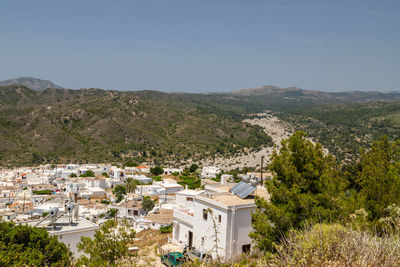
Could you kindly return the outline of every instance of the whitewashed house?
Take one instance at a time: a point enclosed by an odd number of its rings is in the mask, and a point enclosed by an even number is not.
[[[135,193],[139,195],[148,196],[162,195],[166,194],[166,192],[165,188],[164,188],[159,185],[155,184],[151,185],[138,185]]]
[[[139,182],[143,184],[147,184],[152,182],[153,181],[152,178],[150,178],[142,174],[138,175],[125,175],[125,179],[130,178],[131,178],[138,181]]]
[[[222,172],[219,168],[213,166],[209,166],[207,167],[203,167],[201,172],[200,177],[204,179],[205,178],[216,178],[216,176]]]
[[[165,193],[168,194],[174,194],[178,192],[183,190],[184,188],[184,187],[176,182],[176,180],[170,179],[165,179],[161,182],[154,182],[155,185],[158,185],[165,189]]]
[[[194,198],[198,195],[204,192],[203,190],[201,191],[193,190],[185,189],[187,190],[180,191],[176,193],[176,205],[177,205],[181,207],[193,207],[194,203]]]
[[[177,174],[181,175],[183,171],[183,169],[177,168],[165,168],[163,169],[164,171],[164,175],[172,175],[174,173],[179,173]]]
[[[251,222],[251,213],[256,207],[253,196],[247,196],[243,198],[228,191],[236,184],[226,184],[208,185],[208,189],[194,196],[193,204],[188,203],[187,207],[177,208],[173,209],[173,242],[181,247],[190,246],[210,253],[214,259],[218,258],[222,261],[228,261],[237,257],[241,254],[250,250],[252,241],[248,235],[252,231]],[[257,188],[257,194],[267,197],[265,189]],[[182,197],[178,193],[177,196]],[[216,236],[218,241],[216,242]]]
[[[107,186],[106,181],[104,178],[88,177],[84,177],[86,178],[83,178],[85,182],[87,188],[91,188],[98,187],[104,189],[106,189]]]

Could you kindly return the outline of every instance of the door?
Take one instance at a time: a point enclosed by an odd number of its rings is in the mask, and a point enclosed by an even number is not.
[[[191,247],[192,247],[193,243],[193,233],[190,231],[188,231],[188,246]]]

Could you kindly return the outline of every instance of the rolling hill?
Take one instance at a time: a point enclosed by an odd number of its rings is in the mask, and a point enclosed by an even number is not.
[[[199,109],[165,93],[147,91],[135,92],[106,91],[98,89],[69,90],[65,89],[46,89],[38,92],[20,85],[0,87],[0,165],[27,164],[35,164],[58,161],[69,162],[118,162],[147,160],[158,162],[181,162],[190,158],[197,159],[217,155],[231,155],[242,150],[246,147],[255,149],[263,145],[271,145],[271,139],[259,128],[242,123],[240,119],[229,118]]]
[[[249,115],[269,110],[281,119],[290,123],[297,129],[306,131],[316,140],[320,142],[340,159],[344,159],[381,134],[385,134],[394,139],[399,137],[399,113],[400,93],[362,92],[350,92],[334,93],[306,90],[295,87],[283,88],[268,86],[225,93],[166,93],[155,91],[109,91],[98,89],[86,89],[74,90],[58,88],[49,88],[38,91],[22,85],[0,86],[0,165],[13,164],[34,164],[59,161],[70,162],[76,161],[89,162],[124,162],[128,161],[183,162],[192,159],[197,160],[217,156],[231,156],[247,149],[258,150],[262,146],[272,146],[271,138],[258,127],[242,123]]]

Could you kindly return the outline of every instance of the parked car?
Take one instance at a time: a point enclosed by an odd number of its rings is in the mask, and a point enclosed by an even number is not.
[[[185,261],[185,259],[182,253],[178,252],[170,252],[161,256],[161,262],[165,265],[171,267],[177,267],[182,265]]]
[[[202,261],[211,262],[212,260],[212,256],[208,253],[204,251],[196,249],[191,250],[187,251],[186,256],[189,260],[194,261],[197,259],[198,261]]]

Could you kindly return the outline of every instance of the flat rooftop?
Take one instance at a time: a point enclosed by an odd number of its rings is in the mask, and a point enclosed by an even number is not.
[[[173,211],[171,210],[162,209],[158,212],[160,213],[152,213],[145,216],[144,219],[157,223],[165,224],[172,223],[173,215]]]
[[[47,219],[36,226],[36,224],[41,220],[37,220],[21,223],[27,225],[34,226],[38,228],[46,229],[50,235],[59,235],[85,231],[95,230],[99,228],[99,225],[83,218],[79,218],[78,220],[73,220],[72,224],[69,224],[69,216],[63,216],[57,220],[55,224],[55,228],[49,225],[51,220]]]
[[[241,199],[241,198],[233,194],[227,193],[228,194],[218,195],[218,194],[212,197],[211,198],[204,194],[198,195],[196,199],[208,202],[209,203],[213,203],[219,205],[225,206],[226,208],[229,206],[250,205],[255,203],[253,197],[249,197],[245,199]]]
[[[183,190],[176,193],[178,196],[178,194],[181,195],[190,195],[195,196],[203,192],[203,190],[199,190],[185,189],[187,190]]]

